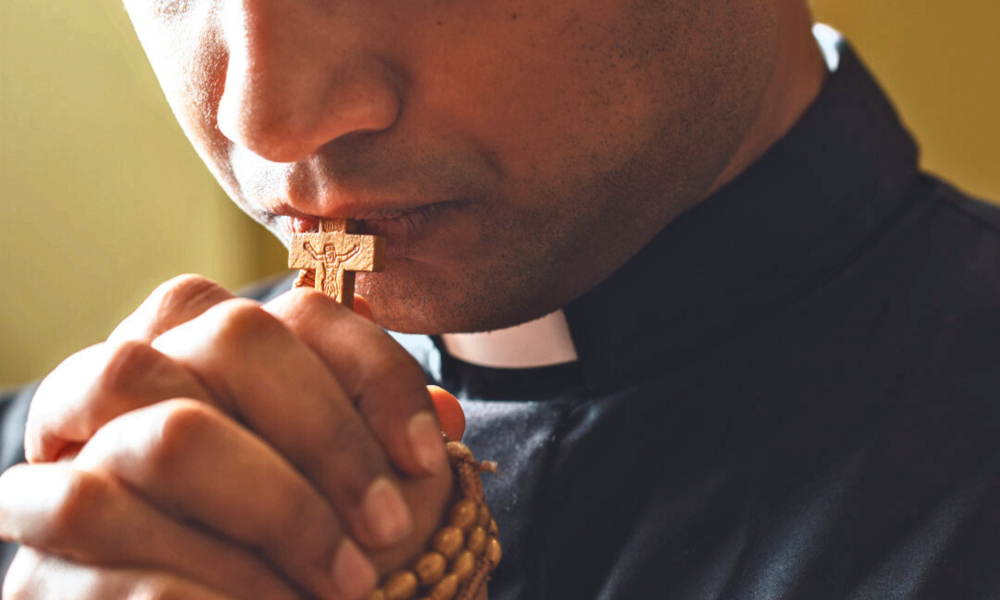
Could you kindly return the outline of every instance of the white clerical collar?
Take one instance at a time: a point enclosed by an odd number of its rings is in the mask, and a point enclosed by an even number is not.
[[[578,358],[564,313],[558,311],[533,321],[505,329],[482,333],[464,334],[445,334],[440,337],[448,354],[465,362],[488,367],[513,369],[549,366],[574,362]],[[813,33],[819,45],[830,72],[837,72],[840,60],[839,45],[843,43],[843,38],[837,31],[825,25],[818,24],[813,27]]]
[[[834,73],[838,71],[840,60],[840,51],[839,46],[844,43],[843,37],[839,32],[828,25],[818,23],[813,26],[812,31],[813,35],[817,41],[827,66],[829,72]]]
[[[486,367],[514,369],[550,366],[574,362],[578,358],[564,313],[560,310],[530,322],[504,329],[480,333],[445,334],[440,337],[448,354],[465,362]]]

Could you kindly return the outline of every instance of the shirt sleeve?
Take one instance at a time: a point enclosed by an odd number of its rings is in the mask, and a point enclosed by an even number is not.
[[[24,434],[29,405],[38,386],[36,382],[22,388],[6,391],[0,390],[0,472],[5,471],[14,465],[25,461],[24,450]],[[19,545],[0,542],[0,581],[4,580],[8,568]]]

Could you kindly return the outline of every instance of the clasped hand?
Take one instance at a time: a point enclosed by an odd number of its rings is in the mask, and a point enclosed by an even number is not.
[[[183,276],[161,286],[102,343],[71,356],[43,381],[30,409],[26,441],[27,464],[9,469],[0,480],[0,537],[23,543],[4,586],[4,599],[57,599],[182,598],[190,600],[350,599],[364,597],[382,573],[402,566],[422,550],[440,522],[452,491],[452,478],[423,372],[411,357],[379,328],[316,292],[296,289],[264,305],[237,298],[201,277]]]

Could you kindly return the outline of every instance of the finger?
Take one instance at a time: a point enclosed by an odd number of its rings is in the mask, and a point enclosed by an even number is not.
[[[250,553],[167,517],[111,478],[75,469],[71,463],[50,463],[39,465],[21,465],[8,470],[0,478],[0,537],[9,541],[19,542],[74,561],[111,567],[142,567],[166,570],[226,594],[241,598],[255,597],[282,600],[296,597],[295,592],[264,563]]]
[[[365,421],[395,465],[407,474],[421,476],[439,473],[448,466],[438,423],[422,369],[410,355],[387,334],[375,325],[356,316],[325,296],[314,291],[299,289],[282,295],[265,305],[265,309],[275,315],[319,356],[364,416]]]
[[[33,463],[53,461],[65,453],[73,454],[103,425],[120,414],[170,398],[185,397],[212,403],[211,396],[187,369],[142,341],[128,341],[98,344],[77,353],[67,359],[43,380],[31,403],[25,433],[26,460]]]
[[[374,323],[374,315],[369,303],[367,301],[363,296],[356,294],[354,295],[353,310],[354,313],[368,321]]]
[[[136,310],[119,324],[112,332],[108,339],[113,342],[120,342],[128,340],[139,340],[150,341],[162,333],[196,317],[212,306],[234,297],[231,293],[217,283],[198,275],[186,274],[171,279],[159,285]]]
[[[466,423],[464,411],[455,396],[436,385],[428,385],[427,388],[435,408],[438,419],[441,425],[441,431],[452,441],[461,441],[465,431]]]
[[[208,308],[234,296],[217,284],[198,275],[181,275],[162,284],[128,317],[110,334],[107,346],[99,345],[71,357],[44,381],[33,401],[26,438],[26,458],[33,462],[54,460],[64,454],[72,454],[108,419],[126,410],[171,397],[203,398],[204,392],[190,375],[173,368],[156,353],[142,347],[141,342],[149,342],[161,333],[202,313]],[[158,384],[166,384],[159,393],[145,395],[136,391],[160,390]],[[115,390],[114,385],[127,385],[125,390]]]
[[[152,345],[193,371],[214,396],[226,403],[227,411],[239,417],[294,464],[328,498],[353,536],[368,548],[388,547],[407,537],[412,530],[413,517],[398,488],[396,477],[379,445],[339,385],[319,357],[281,323],[254,302],[233,299],[209,309],[203,315],[160,336]]]
[[[371,564],[348,538],[325,499],[298,472],[264,442],[215,409],[191,400],[171,400],[123,415],[102,428],[86,446],[74,463],[78,468],[119,479],[165,511],[183,520],[193,520],[229,539],[258,550],[291,579],[320,598],[361,598],[375,586],[377,574]]]
[[[240,600],[253,598],[255,596],[225,596],[170,574],[144,571],[133,569],[114,569],[82,565],[23,546],[17,553],[9,568],[3,587],[3,598],[11,600],[126,600],[139,598],[151,600]]]

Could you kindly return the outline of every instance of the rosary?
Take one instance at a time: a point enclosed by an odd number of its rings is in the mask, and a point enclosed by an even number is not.
[[[458,441],[446,441],[450,465],[455,475],[458,501],[453,505],[443,527],[433,536],[429,548],[409,567],[388,575],[371,594],[369,600],[474,600],[500,561],[502,553],[497,525],[485,501],[480,476],[483,471],[495,472],[495,463],[476,461],[468,448]],[[318,232],[294,234],[289,251],[289,267],[302,269],[294,287],[313,287],[348,308],[353,308],[355,272],[376,272],[384,270],[386,241],[384,237],[357,234],[357,223],[348,219],[320,220]]]

